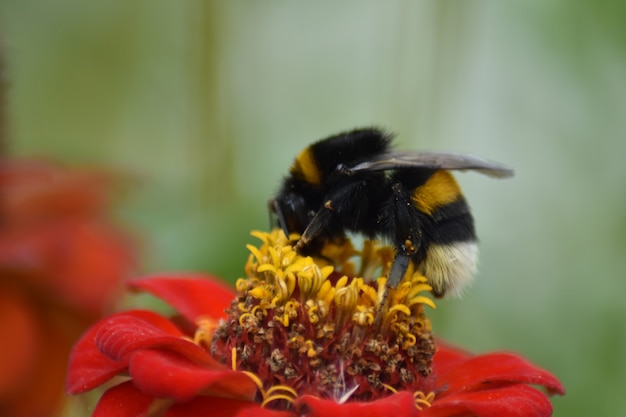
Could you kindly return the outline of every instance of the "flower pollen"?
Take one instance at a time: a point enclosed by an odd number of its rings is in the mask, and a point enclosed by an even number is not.
[[[414,392],[416,409],[429,405],[434,396],[422,392],[431,371],[433,356],[436,350],[429,319],[424,315],[424,305],[435,308],[433,301],[423,294],[431,290],[425,278],[410,268],[396,289],[385,290],[386,275],[393,260],[393,250],[370,241],[365,242],[361,251],[356,251],[350,242],[326,245],[319,258],[299,255],[293,248],[298,236],[287,237],[280,229],[270,233],[252,232],[262,243],[259,247],[248,245],[250,255],[245,268],[246,277],[236,282],[237,297],[226,311],[228,317],[218,325],[213,335],[211,353],[219,361],[251,376],[259,388],[259,401],[267,408],[288,408],[297,396],[308,395],[340,401],[372,401],[401,390]]]

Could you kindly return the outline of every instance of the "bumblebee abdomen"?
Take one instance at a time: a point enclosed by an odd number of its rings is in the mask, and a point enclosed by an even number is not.
[[[424,224],[425,232],[433,243],[445,243],[465,241],[477,241],[474,224],[474,220],[469,207],[464,197],[459,195],[458,199],[451,203],[437,208],[431,215],[427,215]]]
[[[416,208],[422,213],[423,250],[414,257],[419,271],[427,277],[435,295],[442,296],[447,293],[454,296],[459,296],[464,288],[468,286],[476,272],[476,264],[478,253],[474,223],[469,207],[456,181],[449,171],[440,170],[435,172],[421,185],[416,187],[412,192],[411,199]]]
[[[456,181],[449,171],[439,170],[430,175],[422,184],[414,188],[411,194],[411,200],[417,210],[423,214],[423,229],[429,240],[435,243],[445,243],[463,241],[476,241],[474,222],[468,205]]]
[[[411,197],[413,202],[418,209],[422,212],[432,216],[435,211],[440,208],[450,204],[462,198],[461,190],[451,173],[447,171],[440,170],[434,172],[424,183],[413,190]]]
[[[417,265],[418,271],[424,275],[428,280],[433,289],[433,293],[437,296],[442,296],[447,293],[455,297],[459,297],[463,291],[472,281],[477,269],[478,247],[476,241],[462,241],[444,244],[432,243],[428,247],[425,258]]]

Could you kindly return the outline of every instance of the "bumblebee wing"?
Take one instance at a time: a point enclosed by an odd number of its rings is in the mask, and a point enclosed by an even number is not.
[[[474,170],[491,177],[502,178],[512,177],[514,173],[513,169],[508,168],[503,165],[473,155],[452,153],[424,152],[388,152],[364,162],[348,168],[349,172],[390,170],[402,168],[417,168],[432,169],[455,170]]]

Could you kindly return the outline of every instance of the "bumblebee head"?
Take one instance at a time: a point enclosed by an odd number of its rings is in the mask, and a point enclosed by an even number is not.
[[[292,233],[297,233],[301,234],[305,229],[310,221],[311,211],[306,202],[301,194],[292,192],[290,193],[281,193],[269,202],[269,208],[273,226],[280,227],[288,237]]]
[[[370,128],[364,128],[338,134],[314,143],[300,152],[296,158],[290,170],[291,177],[302,180],[313,187],[327,187],[340,179],[353,174],[348,168],[357,164],[368,160],[385,152],[389,149],[392,136],[378,129]]]

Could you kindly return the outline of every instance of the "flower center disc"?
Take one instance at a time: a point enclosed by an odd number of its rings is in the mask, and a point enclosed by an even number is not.
[[[227,310],[228,318],[219,325],[214,333],[211,350],[214,357],[237,370],[254,374],[266,390],[276,386],[290,387],[299,395],[309,394],[339,401],[369,401],[388,395],[397,390],[421,390],[430,371],[436,348],[432,337],[430,321],[424,314],[424,304],[435,307],[431,299],[421,294],[431,290],[425,278],[410,268],[399,286],[385,294],[385,276],[393,260],[393,249],[366,240],[361,251],[356,251],[348,239],[340,244],[326,244],[319,258],[301,256],[292,249],[297,237],[287,238],[281,230],[275,230],[270,233],[252,233],[263,242],[260,247],[248,246],[251,254],[246,267],[247,278],[237,281],[238,296]],[[361,265],[356,273],[355,260]]]

